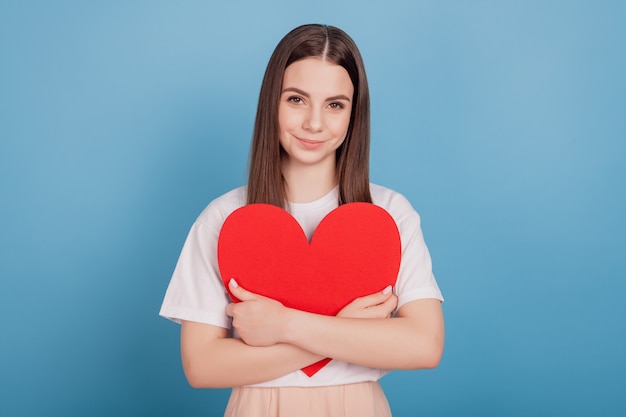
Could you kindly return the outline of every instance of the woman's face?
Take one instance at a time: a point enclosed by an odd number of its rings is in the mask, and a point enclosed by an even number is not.
[[[280,143],[287,154],[289,165],[315,165],[335,167],[335,151],[344,142],[349,127],[354,88],[347,71],[343,67],[315,58],[306,58],[293,63],[286,68],[283,79],[278,114]]]

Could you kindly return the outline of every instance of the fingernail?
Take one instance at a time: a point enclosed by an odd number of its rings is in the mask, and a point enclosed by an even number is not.
[[[382,293],[386,295],[390,293],[392,289],[392,286],[390,285],[386,287],[382,292]]]
[[[237,282],[234,278],[231,278],[229,282],[229,285],[233,287],[234,288],[238,288],[239,286]]]

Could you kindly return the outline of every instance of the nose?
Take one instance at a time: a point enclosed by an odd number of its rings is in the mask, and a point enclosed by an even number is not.
[[[323,120],[322,111],[318,109],[312,108],[307,111],[307,112],[305,117],[303,121],[303,128],[308,131],[315,132],[321,131],[323,126]]]

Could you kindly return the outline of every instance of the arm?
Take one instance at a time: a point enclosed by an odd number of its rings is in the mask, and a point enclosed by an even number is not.
[[[276,301],[259,296],[237,286],[231,280],[230,291],[244,302],[229,305],[227,311],[233,318],[233,325],[247,344],[255,346],[271,346],[277,343],[286,343],[323,356],[371,367],[387,369],[409,369],[432,368],[437,366],[443,351],[444,335],[443,316],[440,301],[435,299],[425,299],[408,302],[398,310],[398,317],[390,319],[384,318],[372,318],[332,317],[308,313],[284,307]]]
[[[324,358],[292,345],[280,343],[265,347],[248,346],[241,339],[227,338],[227,329],[206,324],[184,321],[181,330],[181,352],[183,368],[189,384],[195,388],[216,388],[231,387],[258,383],[274,379],[307,366]]]
[[[207,388],[230,387],[258,383],[277,378],[321,360],[325,357],[314,354],[290,344],[280,343],[267,346],[251,346],[238,339],[228,338],[226,329],[220,327],[188,321],[183,321],[181,333],[181,348],[183,368],[190,385],[197,388]],[[381,292],[369,296],[358,298],[341,310],[338,316],[347,317],[378,318],[388,317],[395,308],[398,299],[389,292]],[[266,316],[264,322],[277,324],[280,320]],[[255,296],[254,299],[280,304],[274,301],[261,296]]]
[[[322,355],[349,362],[370,367],[388,369],[410,369],[433,368],[437,366],[443,352],[444,333],[443,318],[440,301],[435,299],[424,299],[409,302],[398,310],[398,317],[390,319],[363,319],[331,317],[309,314],[294,310],[288,311],[286,315],[287,328],[283,337],[284,341]]]

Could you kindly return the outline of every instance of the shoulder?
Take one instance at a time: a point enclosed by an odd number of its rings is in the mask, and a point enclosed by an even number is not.
[[[247,186],[243,186],[232,190],[212,200],[197,218],[197,222],[204,225],[220,228],[225,219],[234,211],[246,204],[247,192]]]
[[[411,219],[419,224],[420,220],[419,215],[405,196],[398,192],[383,186],[370,183],[370,190],[373,203],[385,209],[394,219],[398,224],[402,223],[408,219]]]

